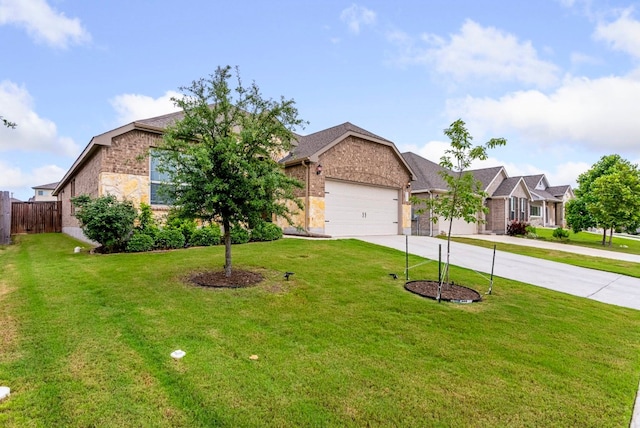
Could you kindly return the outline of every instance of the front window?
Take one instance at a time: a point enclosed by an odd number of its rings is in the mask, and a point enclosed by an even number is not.
[[[166,186],[170,179],[170,175],[166,173],[158,171],[158,167],[160,160],[157,155],[157,150],[153,149],[150,152],[150,205],[169,205],[171,202],[168,197],[160,190],[165,186]]]
[[[517,198],[518,197],[511,197],[510,199],[509,208],[510,214],[509,219],[512,220],[516,220],[517,199]]]
[[[539,206],[530,205],[530,216],[533,217],[540,217],[541,215],[541,207]]]
[[[527,201],[525,198],[521,198],[520,201],[520,220],[522,221],[526,221],[526,209]]]

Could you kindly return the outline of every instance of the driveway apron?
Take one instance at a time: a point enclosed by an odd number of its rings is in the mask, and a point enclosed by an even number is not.
[[[499,251],[496,251],[494,275],[606,303],[634,309],[640,310],[640,279],[627,276],[578,267],[556,262]],[[466,244],[451,242],[450,264],[490,274],[493,254],[493,250]],[[446,256],[446,241],[430,237],[408,236],[408,253],[434,260],[438,260],[438,248],[441,244],[443,261]],[[367,242],[405,251],[406,245],[406,237],[401,235],[393,236],[365,236],[356,238]]]

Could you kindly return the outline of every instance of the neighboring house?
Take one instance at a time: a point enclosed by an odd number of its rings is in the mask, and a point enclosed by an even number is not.
[[[570,185],[554,186],[550,186],[546,177],[544,174],[523,177],[532,195],[532,199],[530,207],[530,223],[535,226],[562,227],[566,227],[565,212],[565,206],[567,201],[575,197],[572,189]]]
[[[392,142],[348,123],[306,136],[297,135],[293,150],[281,160],[286,173],[299,179],[306,186],[297,194],[305,208],[294,217],[295,226],[291,227],[282,219],[275,219],[287,232],[336,236],[353,235],[410,233],[409,184],[413,178],[412,172]],[[160,142],[166,126],[182,118],[182,111],[153,118],[133,122],[100,135],[94,136],[52,193],[62,201],[62,232],[85,240],[74,213],[71,198],[83,194],[95,197],[111,194],[121,199],[128,199],[138,205],[142,202],[150,204],[156,215],[169,209],[157,191],[164,178],[157,171],[153,150]]]
[[[57,197],[52,194],[59,182],[53,182],[55,183],[50,183],[32,187],[35,193],[33,197],[28,201],[32,202],[53,201],[57,201]]]
[[[467,223],[461,219],[453,219],[451,234],[456,235],[465,235],[482,233],[505,234],[510,222],[516,220],[530,223],[534,225],[555,226],[564,224],[564,204],[574,196],[569,185],[550,187],[544,175],[520,177],[509,177],[504,167],[495,167],[466,171],[473,175],[481,184],[481,189],[488,195],[483,203],[488,209],[488,214],[478,213],[478,223]],[[416,179],[412,184],[412,195],[421,198],[433,198],[448,192],[447,186],[439,173],[445,169],[437,164],[411,152],[407,152],[402,155],[416,174]],[[448,232],[449,222],[439,217],[436,222],[432,222],[432,215],[428,212],[418,214],[417,206],[412,211],[412,234],[432,236]]]
[[[294,219],[294,227],[281,220],[277,221],[287,233],[298,233],[337,236],[400,234],[409,234],[411,225],[410,184],[414,177],[410,167],[392,142],[347,122],[337,126],[305,136],[297,136],[297,145],[282,161],[288,174],[299,179],[306,186],[297,194],[305,207]]]

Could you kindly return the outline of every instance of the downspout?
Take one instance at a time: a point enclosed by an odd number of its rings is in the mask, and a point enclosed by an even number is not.
[[[432,237],[433,237],[433,221],[432,217],[433,215],[433,210],[434,209],[430,208],[429,213],[429,236]],[[428,191],[429,195],[429,199],[433,199],[433,195],[431,191]]]
[[[309,184],[310,184],[310,160],[306,160],[301,163],[306,167],[305,184],[305,207],[304,224],[304,228],[305,232],[310,233],[309,230],[310,216],[309,212],[310,194]]]

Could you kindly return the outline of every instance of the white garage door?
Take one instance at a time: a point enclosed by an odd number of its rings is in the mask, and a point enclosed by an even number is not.
[[[358,184],[327,180],[325,184],[325,233],[332,236],[394,235],[398,234],[398,224],[399,212],[398,191],[394,189],[382,188]]]
[[[470,235],[477,234],[478,228],[477,223],[467,223],[462,219],[454,218],[453,221],[451,235]],[[440,233],[448,233],[449,227],[449,221],[441,217],[438,224]]]

